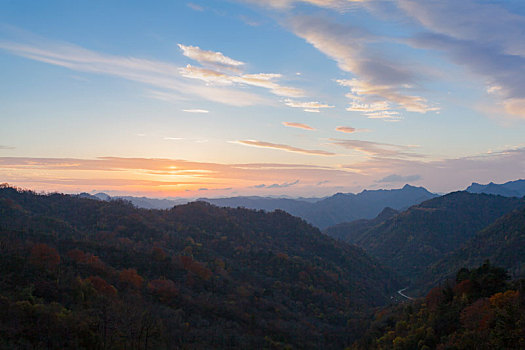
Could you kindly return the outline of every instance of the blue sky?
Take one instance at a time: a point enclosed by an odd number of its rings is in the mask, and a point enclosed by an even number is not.
[[[319,196],[339,192],[354,192],[366,188],[398,188],[406,182],[442,192],[465,188],[471,182],[501,182],[525,177],[525,157],[525,6],[520,1],[310,0],[280,0],[196,1],[129,1],[0,1],[0,181],[44,191],[105,191],[116,194],[143,194],[157,197],[255,195]]]

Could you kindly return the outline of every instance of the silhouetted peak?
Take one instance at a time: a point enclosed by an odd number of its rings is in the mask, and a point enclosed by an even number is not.
[[[425,190],[423,191],[428,192],[424,187],[418,186],[413,186],[409,184],[405,184],[402,189],[403,190]]]

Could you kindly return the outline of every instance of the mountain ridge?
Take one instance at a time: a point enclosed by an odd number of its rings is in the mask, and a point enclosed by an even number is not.
[[[364,190],[358,194],[348,193],[338,193],[315,202],[296,201],[289,199],[265,199],[259,202],[245,199],[245,197],[238,197],[222,199],[201,199],[219,206],[240,207],[269,210],[281,209],[304,219],[308,222],[322,229],[333,225],[358,219],[371,219],[378,215],[385,207],[391,207],[398,210],[407,208],[423,201],[438,196],[421,187],[417,187],[406,184],[403,188],[388,190]]]
[[[434,198],[412,207],[380,223],[374,222],[365,223],[358,227],[355,236],[350,233],[339,232],[339,236],[346,237],[349,241],[363,248],[369,254],[378,259],[384,264],[391,267],[402,276],[414,282],[424,273],[426,268],[439,260],[443,255],[459,248],[462,244],[503,215],[525,205],[525,199],[484,194],[474,194],[464,191],[458,191],[439,197]],[[327,233],[337,231],[337,227],[326,229]]]
[[[525,196],[525,179],[518,179],[520,180],[509,181],[505,183],[501,184],[495,184],[494,182],[484,185],[474,182],[468,187],[467,187],[466,191],[473,193],[482,193],[500,195],[510,197],[521,197]]]
[[[453,275],[454,271],[464,267],[471,268],[487,260],[494,264],[506,269],[513,278],[525,278],[525,206],[514,210],[500,217],[463,244],[457,249],[451,252],[430,267],[427,274],[421,278],[422,282],[428,285],[435,285],[449,278]]]

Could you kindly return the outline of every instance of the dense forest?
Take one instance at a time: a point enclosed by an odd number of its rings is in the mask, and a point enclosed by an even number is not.
[[[429,268],[418,283],[422,285],[426,284],[429,286],[442,282],[454,274],[455,271],[465,266],[475,266],[480,264],[485,260],[489,260],[495,264],[504,268],[508,271],[512,278],[525,278],[525,206],[511,212],[503,216],[477,234],[472,238],[466,242],[459,248],[447,255]]]
[[[361,331],[370,308],[387,304],[392,294],[401,286],[394,275],[358,248],[332,239],[305,222],[282,211],[266,212],[243,209],[220,208],[200,202],[175,207],[169,210],[151,210],[139,209],[124,201],[99,201],[60,194],[41,195],[3,185],[0,193],[0,349],[46,349],[51,348],[102,349],[313,348],[341,349],[351,344]]]
[[[364,239],[368,231],[372,228],[397,215],[399,212],[393,208],[387,207],[373,219],[361,219],[343,223],[328,227],[328,228],[323,231],[328,235],[352,244],[359,242]]]
[[[165,210],[140,209],[123,200],[104,201],[55,193],[42,195],[1,184],[0,189],[0,349],[198,349],[221,348],[308,349],[520,349],[525,347],[525,282],[516,278],[524,278],[525,199],[458,192],[435,198],[400,213],[388,207],[376,218],[338,225],[325,231],[339,240],[330,237],[304,221],[280,210],[269,212],[238,208],[222,208],[203,202],[195,202]],[[409,294],[425,292],[426,297],[411,300],[396,292],[409,285]],[[379,259],[369,256],[364,250],[341,239],[362,244]],[[381,260],[391,264],[392,270],[380,264]]]
[[[458,271],[455,280],[444,285],[433,288],[426,297],[415,302],[398,305],[378,311],[370,322],[369,328],[362,338],[353,345],[352,349],[394,349],[398,350],[427,349],[483,350],[504,349],[525,349],[525,280],[508,282],[509,277],[504,269],[493,266],[487,261],[482,266],[470,270],[465,268]]]
[[[421,282],[422,277],[427,277],[429,282],[434,281],[434,276],[428,276],[427,268],[433,264],[437,263],[445,254],[453,252],[475,236],[480,231],[504,215],[518,208],[525,206],[525,199],[483,194],[475,194],[461,191],[434,198],[414,206],[403,212],[397,214],[390,211],[373,220],[339,225],[328,229],[325,232],[348,242],[353,243],[361,247],[372,256],[378,259],[385,265],[390,267],[400,275],[414,282]]]

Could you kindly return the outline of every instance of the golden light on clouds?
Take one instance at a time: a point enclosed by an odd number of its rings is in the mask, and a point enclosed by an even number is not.
[[[314,128],[306,124],[293,122],[283,122],[282,124],[285,126],[290,127],[302,129],[307,130],[311,130],[311,131],[315,130]]]

